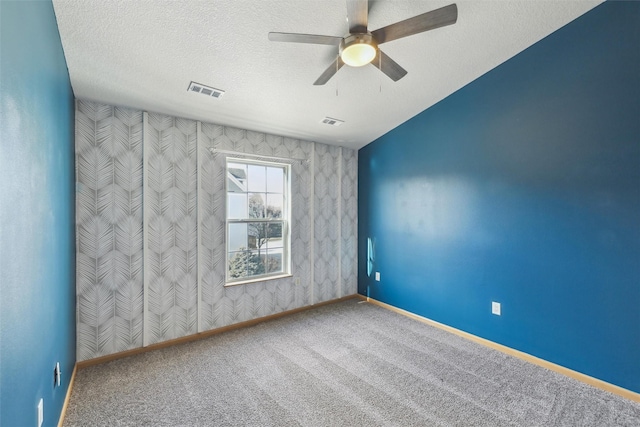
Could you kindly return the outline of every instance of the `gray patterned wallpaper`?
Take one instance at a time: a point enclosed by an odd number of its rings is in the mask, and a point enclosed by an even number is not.
[[[357,150],[342,149],[342,167],[340,176],[341,204],[340,216],[341,226],[341,266],[340,270],[341,276],[342,296],[350,295],[357,292],[357,227],[357,189],[358,163]],[[352,288],[354,283],[356,283],[356,288]]]
[[[77,228],[78,360],[85,360],[228,325],[353,294],[357,292],[357,152],[353,150],[205,123],[77,100],[76,109]],[[227,157],[272,160],[291,165],[292,202],[291,239],[292,277],[225,287],[225,162]]]
[[[144,345],[150,344],[197,333],[197,203],[196,122],[157,114],[145,114],[144,139],[145,171],[144,204],[145,235],[144,248],[145,314]]]
[[[77,297],[77,358],[83,360],[143,346],[143,227],[142,213],[143,144],[142,113],[110,106],[83,102],[76,102],[76,179],[77,265],[76,269]]]
[[[315,152],[314,197],[314,257],[316,261],[314,265],[314,302],[321,302],[339,298],[342,290],[339,281],[340,240],[339,185],[340,180],[338,176],[340,147],[317,144]]]
[[[310,187],[310,162],[295,159],[308,159],[313,149],[312,143],[237,129],[202,123],[200,159],[201,184],[199,188],[201,244],[200,249],[202,273],[201,288],[201,319],[202,331],[276,313],[311,304],[310,291],[310,248],[311,234]],[[292,275],[300,278],[300,285],[294,285],[294,278],[285,278],[229,287],[224,287],[225,273],[225,212],[224,208],[225,162],[228,155],[237,158],[247,158],[267,160],[271,157],[280,157],[277,161],[291,164],[292,175],[291,179],[292,195],[291,243]]]

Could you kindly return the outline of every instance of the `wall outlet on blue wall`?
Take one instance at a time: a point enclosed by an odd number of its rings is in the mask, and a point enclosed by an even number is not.
[[[497,302],[492,302],[492,314],[500,316],[501,314],[501,303]]]
[[[375,279],[376,281],[380,281],[380,272],[376,272],[375,275]]]

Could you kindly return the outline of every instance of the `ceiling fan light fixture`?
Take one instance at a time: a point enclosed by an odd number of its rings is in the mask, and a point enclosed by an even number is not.
[[[340,45],[340,57],[345,64],[354,67],[360,67],[365,65],[371,63],[376,56],[377,52],[377,47],[371,35],[369,34],[355,34],[347,36],[343,39]]]
[[[399,80],[406,75],[407,71],[382,51],[378,49],[377,45],[457,23],[458,10],[455,3],[379,28],[373,31],[368,31],[368,10],[369,0],[347,0],[347,20],[349,24],[349,33],[343,37],[296,33],[288,33],[270,32],[268,36],[270,41],[302,43],[339,46],[339,56],[335,59],[330,64],[313,84],[317,86],[326,84],[345,64],[354,67],[360,67],[371,63],[394,82]]]

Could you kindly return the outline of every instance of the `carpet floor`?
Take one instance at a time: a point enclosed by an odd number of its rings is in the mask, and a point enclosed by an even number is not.
[[[64,422],[65,427],[82,426],[640,426],[640,404],[590,386],[376,306],[354,299],[317,308],[205,339],[117,360],[78,371]]]

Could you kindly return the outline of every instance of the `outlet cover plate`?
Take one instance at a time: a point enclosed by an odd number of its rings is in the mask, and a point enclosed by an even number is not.
[[[375,279],[376,281],[380,281],[380,272],[376,272],[375,275]]]
[[[500,316],[501,314],[501,304],[498,302],[492,302],[492,314]]]

